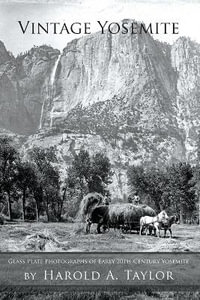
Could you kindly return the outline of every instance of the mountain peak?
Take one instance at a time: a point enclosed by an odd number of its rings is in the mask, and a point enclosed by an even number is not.
[[[5,62],[10,60],[12,56],[11,53],[10,53],[7,51],[5,46],[3,42],[1,40],[0,43],[0,65],[4,63],[5,63]]]

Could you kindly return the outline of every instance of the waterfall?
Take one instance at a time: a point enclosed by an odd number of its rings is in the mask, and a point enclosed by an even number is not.
[[[61,54],[60,53],[54,64],[50,77],[48,91],[48,97],[50,97],[51,102],[53,101],[54,83],[57,69],[61,56]],[[45,96],[42,106],[40,118],[39,129],[42,129],[42,125],[44,110],[46,99],[46,97]],[[50,113],[50,127],[52,127],[53,119],[52,117],[53,113],[53,106]]]
[[[52,88],[55,80],[55,77],[59,61],[60,61],[61,54],[60,53],[56,61],[55,62],[54,66],[52,70],[52,72],[50,78],[50,85]]]
[[[52,99],[51,99],[53,103],[53,99],[54,92],[53,94],[54,87],[54,83],[57,69],[61,56],[61,54],[60,54],[57,59],[55,63],[51,74],[50,81],[51,95],[52,95],[51,97]],[[53,104],[52,102],[52,108],[50,114],[50,128],[52,127],[53,123],[53,113],[54,109]]]
[[[40,118],[39,129],[42,129],[42,123],[43,115],[44,111],[45,101],[46,98],[45,97],[42,105],[42,106]]]

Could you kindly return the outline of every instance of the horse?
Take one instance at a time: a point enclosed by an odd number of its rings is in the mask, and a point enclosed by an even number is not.
[[[159,236],[160,236],[160,225],[161,223],[165,223],[168,219],[169,218],[165,210],[162,210],[158,215],[154,217],[146,216],[140,218],[140,236],[142,233],[142,231],[145,227],[146,231],[146,236],[147,234],[147,229],[149,226],[149,225],[153,224],[156,230],[156,235]]]
[[[179,219],[178,216],[174,215],[172,216],[170,216],[169,219],[164,222],[160,223],[160,230],[164,230],[164,237],[165,239],[167,230],[169,230],[171,239],[172,237],[172,232],[171,227],[173,224],[177,224],[179,223]],[[154,235],[155,233],[155,229],[156,231],[154,224],[150,224],[149,227],[149,233],[151,236],[153,229],[154,231]]]
[[[103,205],[104,199],[103,195],[100,194],[96,192],[92,193],[89,193],[83,197],[83,198],[81,201],[78,213],[77,212],[76,220],[78,221],[85,222],[90,215],[92,211],[96,206]]]
[[[86,233],[90,233],[90,230],[91,226],[93,223],[97,223],[97,233],[101,233],[100,229],[102,225],[103,227],[104,232],[106,228],[109,228],[109,206],[107,205],[103,205],[99,206],[96,206],[91,213],[89,218],[87,219],[86,224]]]
[[[166,235],[167,230],[169,230],[171,239],[172,237],[172,232],[171,228],[172,224],[178,224],[179,220],[179,218],[175,215],[171,216],[170,216],[168,220],[166,222],[162,222],[161,224],[161,228],[159,228],[164,230],[164,237],[165,239]]]

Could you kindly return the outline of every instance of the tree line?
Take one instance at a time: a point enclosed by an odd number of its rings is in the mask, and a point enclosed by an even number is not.
[[[0,212],[8,216],[8,219],[39,220],[44,217],[47,221],[59,221],[75,217],[82,199],[87,193],[96,192],[100,193],[109,199],[111,197],[108,186],[112,181],[113,174],[110,161],[104,153],[98,153],[91,156],[87,150],[81,150],[75,155],[69,167],[61,173],[61,169],[56,155],[56,151],[54,147],[46,148],[34,147],[26,151],[26,156],[21,157],[20,153],[16,148],[12,139],[7,136],[2,136],[0,139]],[[128,168],[127,174],[130,193],[136,193],[141,196],[142,201],[147,203],[158,211],[165,209],[180,216],[181,222],[185,219],[198,219],[198,215],[200,191],[200,165],[192,166],[188,163],[180,162],[160,168],[155,167],[132,166]]]
[[[81,150],[74,158],[70,167],[65,170],[65,174],[61,174],[58,165],[58,161],[53,147],[45,148],[34,147],[27,151],[26,160],[21,157],[12,140],[8,136],[0,137],[0,196],[1,212],[7,215],[9,219],[21,218],[24,220],[39,220],[41,216],[46,216],[47,221],[61,221],[64,214],[75,216],[81,200],[84,195],[90,192],[98,192],[104,195],[110,195],[107,186],[110,182],[112,174],[111,165],[108,158],[103,153],[98,153],[92,156],[85,150]]]
[[[199,217],[198,212],[200,188],[200,169],[198,165],[193,167],[188,163],[181,162],[160,168],[152,167],[146,169],[140,166],[131,166],[128,171],[128,180],[130,189],[143,197],[148,196],[149,200],[158,212],[164,209],[166,209],[172,213],[177,214],[180,218],[181,223],[187,220],[198,222]]]

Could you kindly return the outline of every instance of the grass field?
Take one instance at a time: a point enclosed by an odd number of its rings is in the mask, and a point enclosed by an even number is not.
[[[88,252],[95,251],[108,252],[112,251],[127,252],[138,252],[145,251],[154,252],[170,251],[168,252],[181,251],[195,251],[199,252],[200,246],[200,226],[196,225],[178,225],[174,224],[172,227],[173,234],[172,238],[167,237],[163,239],[163,232],[161,232],[162,237],[158,238],[154,236],[148,236],[144,235],[140,236],[136,233],[123,234],[121,231],[112,229],[108,232],[100,234],[96,234],[96,225],[92,224],[92,229],[90,234],[85,234],[85,224],[81,223],[21,223],[7,224],[0,227],[0,239],[1,237],[0,251],[38,251],[39,249],[34,246],[35,236],[40,233],[41,238],[37,237],[43,245],[42,251],[56,252],[65,251],[75,252],[79,251]],[[47,236],[47,238],[43,244],[43,237]]]

